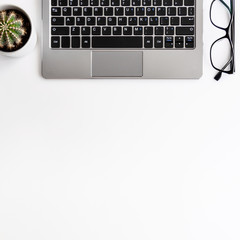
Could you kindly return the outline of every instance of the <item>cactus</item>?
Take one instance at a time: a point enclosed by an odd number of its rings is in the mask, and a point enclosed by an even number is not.
[[[9,13],[5,11],[0,11],[0,49],[6,47],[7,49],[11,49],[15,47],[21,43],[22,38],[25,34],[25,30],[23,27],[23,20],[22,18],[18,18],[15,12],[13,11],[9,12]]]

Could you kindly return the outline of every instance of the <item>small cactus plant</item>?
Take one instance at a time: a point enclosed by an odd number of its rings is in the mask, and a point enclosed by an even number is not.
[[[17,17],[16,13],[13,11],[9,12],[5,11],[0,11],[0,49],[3,48],[11,49],[17,46],[21,43],[22,38],[25,34],[25,30],[23,26],[23,19],[19,17]]]

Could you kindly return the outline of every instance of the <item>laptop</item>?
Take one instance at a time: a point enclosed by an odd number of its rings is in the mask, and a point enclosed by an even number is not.
[[[201,77],[202,71],[203,45],[202,41],[203,33],[202,27],[203,17],[202,0],[42,0],[43,33],[42,56],[42,75],[47,79],[112,79],[117,78],[136,79],[196,79]]]

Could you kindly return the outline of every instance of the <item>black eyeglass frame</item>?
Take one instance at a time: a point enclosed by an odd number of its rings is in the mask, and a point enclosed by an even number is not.
[[[217,28],[221,30],[225,31],[225,35],[221,37],[212,43],[210,50],[210,60],[213,67],[216,70],[221,74],[221,73],[232,74],[235,72],[235,0],[230,0],[232,8],[232,12],[230,12],[231,16],[231,18],[227,27],[225,28],[216,25],[212,19],[212,8],[215,1],[217,1],[218,0],[213,0],[210,7],[210,20],[213,25]],[[231,56],[228,62],[224,65],[222,69],[220,69],[214,66],[214,65],[212,57],[212,49],[215,44],[223,39],[227,39],[229,41],[231,48]],[[227,70],[223,70],[229,65],[230,65],[230,70],[226,71]]]

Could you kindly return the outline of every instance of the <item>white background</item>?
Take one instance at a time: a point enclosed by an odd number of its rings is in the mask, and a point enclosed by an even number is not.
[[[208,16],[210,1],[204,0],[204,73],[201,80],[46,80],[41,77],[40,71],[41,63],[39,42],[32,54],[20,59],[10,59],[0,56],[0,240],[147,240],[240,240],[240,148],[240,89],[239,68],[239,22],[237,18],[236,61],[237,73],[233,76],[224,75],[220,83],[213,80],[214,72],[209,61],[209,46],[222,33],[210,24]],[[11,0],[31,14],[40,38],[41,35],[41,0]],[[236,9],[240,9],[240,2],[236,0]]]

